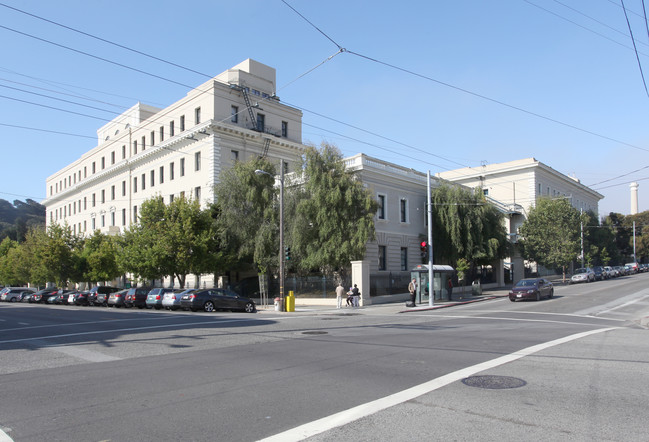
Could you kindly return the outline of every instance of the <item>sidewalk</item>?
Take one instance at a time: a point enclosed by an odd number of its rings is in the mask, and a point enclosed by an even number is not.
[[[485,290],[482,295],[473,296],[471,293],[454,294],[451,301],[447,300],[435,300],[433,307],[427,304],[419,304],[415,307],[406,307],[406,301],[398,301],[374,304],[358,307],[344,307],[338,310],[334,305],[328,304],[300,304],[300,298],[296,299],[295,313],[313,313],[326,312],[346,314],[355,313],[360,314],[371,311],[395,313],[405,313],[432,310],[485,301],[508,296],[509,290],[508,286],[500,288]],[[273,306],[263,308],[258,306],[258,311],[264,313],[274,313],[287,314],[287,312],[276,312]]]

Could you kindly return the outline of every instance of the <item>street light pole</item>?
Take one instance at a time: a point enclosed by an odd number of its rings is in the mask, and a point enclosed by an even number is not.
[[[281,311],[286,311],[284,292],[285,280],[284,269],[285,265],[284,234],[284,165],[282,160],[280,167],[280,185],[279,208],[279,231],[279,286]],[[273,176],[271,173],[259,169],[255,170],[255,174],[259,175],[263,174]]]

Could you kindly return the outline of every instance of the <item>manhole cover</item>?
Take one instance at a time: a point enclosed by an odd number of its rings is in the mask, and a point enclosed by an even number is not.
[[[302,334],[311,335],[315,335],[328,334],[328,332],[324,331],[304,331],[306,332],[302,332]]]
[[[463,383],[468,386],[489,389],[503,389],[518,388],[526,385],[526,381],[518,378],[505,376],[483,375],[485,376],[472,376],[462,380]]]

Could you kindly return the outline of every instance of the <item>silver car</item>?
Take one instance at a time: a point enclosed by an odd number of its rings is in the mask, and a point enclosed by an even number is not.
[[[22,299],[24,294],[32,294],[36,292],[35,288],[17,287],[6,287],[0,291],[0,300],[8,302],[20,302]]]
[[[185,289],[161,288],[153,288],[148,292],[146,300],[146,307],[151,308],[160,309],[164,307],[163,303],[163,299],[166,294],[171,293],[181,293]]]
[[[181,308],[180,300],[183,294],[190,294],[198,289],[188,289],[178,292],[168,292],[163,295],[162,304],[163,307],[169,310],[176,310]]]
[[[590,268],[580,268],[576,269],[569,282],[569,284],[585,282],[587,283],[597,280],[594,271]]]

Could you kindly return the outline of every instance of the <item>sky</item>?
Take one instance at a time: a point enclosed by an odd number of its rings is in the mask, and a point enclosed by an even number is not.
[[[45,199],[45,179],[97,145],[96,129],[138,102],[164,108],[185,96],[188,91],[249,57],[277,69],[277,94],[284,103],[303,110],[303,142],[318,145],[324,141],[335,144],[345,156],[362,153],[423,172],[438,172],[532,157],[602,193],[598,214],[630,213],[630,182],[639,182],[639,211],[649,210],[649,93],[643,77],[649,82],[649,32],[640,0],[606,0],[544,0],[368,1],[259,0],[235,1],[207,0],[171,1],[75,0],[0,0],[0,144],[2,172],[0,198],[8,200]]]

